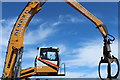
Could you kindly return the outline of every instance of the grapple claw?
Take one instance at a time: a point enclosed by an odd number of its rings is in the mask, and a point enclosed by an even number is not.
[[[107,67],[107,77],[105,77],[109,79],[116,78],[117,78],[119,74],[119,62],[117,58],[113,56],[111,57],[113,58],[107,58],[107,60],[105,59],[101,59],[99,63],[98,70],[99,76],[101,80],[105,80],[101,77],[100,68],[102,63],[107,63],[108,64]],[[112,76],[111,73],[111,63],[112,63],[115,62],[117,66],[117,70],[116,74]]]

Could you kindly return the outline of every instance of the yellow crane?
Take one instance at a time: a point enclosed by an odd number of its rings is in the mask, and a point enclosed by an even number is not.
[[[46,2],[46,0],[43,1],[39,0],[33,0],[28,3],[18,18],[11,33],[11,35],[9,40],[8,47],[5,60],[4,68],[2,78],[4,80],[10,80],[18,78],[26,78],[30,76],[63,76],[66,74],[58,74],[59,66],[59,56],[58,54],[59,50],[58,48],[50,47],[46,47],[38,48],[38,54],[35,60],[35,67],[33,67],[23,70],[21,70],[21,66],[23,50],[24,46],[23,42],[24,40],[24,36],[29,23],[34,15],[38,13],[42,8],[42,7]],[[110,54],[111,51],[110,46],[112,40],[113,42],[115,38],[112,35],[108,34],[108,31],[105,25],[105,24],[92,14],[85,8],[79,3],[75,0],[65,0],[67,3],[85,16],[95,24],[101,33],[103,37],[104,41],[103,52],[103,56],[100,61],[98,68],[99,75],[102,80],[102,78],[100,72],[100,65],[103,63],[107,63],[108,65],[108,70],[107,68],[108,74],[107,78],[117,78],[117,77],[119,73],[119,64],[118,59]],[[117,73],[113,76],[111,76],[111,63],[114,62],[117,64],[118,68],[118,69]],[[109,38],[110,37],[112,38]]]

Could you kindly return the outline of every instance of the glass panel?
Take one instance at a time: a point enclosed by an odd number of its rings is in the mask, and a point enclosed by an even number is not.
[[[46,59],[47,58],[46,54],[47,56],[47,52],[43,52],[42,57],[42,58]]]
[[[41,51],[40,56],[43,60],[44,59],[54,61],[59,60],[57,59],[58,55],[57,57],[57,52],[55,51]]]
[[[54,52],[47,52],[47,58],[51,60],[56,60],[56,53]]]

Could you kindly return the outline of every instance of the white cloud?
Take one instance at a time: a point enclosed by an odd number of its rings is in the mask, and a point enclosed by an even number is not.
[[[52,34],[56,32],[56,29],[48,23],[44,23],[40,25],[38,29],[29,31],[30,32],[26,33],[25,38],[25,44],[33,44],[38,43],[42,41],[48,37],[52,35],[54,35]]]
[[[0,37],[1,35],[0,40],[0,49],[2,52],[2,44],[1,46],[2,38],[2,34],[1,36],[2,32],[2,23],[0,21]]]
[[[59,54],[61,55],[62,53],[66,52],[67,48],[64,44],[58,44],[57,47],[59,48],[60,52]]]
[[[25,37],[25,43],[28,44],[32,44],[34,42],[35,43],[40,40],[40,41],[44,39],[50,35],[53,35],[51,34],[55,32],[55,28],[54,30],[52,26],[52,28],[50,27],[46,27],[44,26],[49,26],[49,24],[45,23],[44,23],[40,25],[38,29],[30,31],[29,30]],[[15,17],[13,18],[0,20],[2,21],[0,22],[2,25],[2,32],[1,30],[2,35],[1,33],[0,36],[2,36],[2,41],[0,41],[0,45],[4,46],[3,47],[7,46],[10,35],[14,25],[17,18],[18,17]],[[34,19],[31,21],[35,22],[39,22],[41,20],[39,19]]]
[[[1,20],[2,22],[1,21],[2,27],[2,34],[0,34],[1,37],[2,35],[2,42],[0,42],[0,45],[5,46],[7,46],[10,35],[12,30],[13,26],[14,25],[17,18],[16,17],[9,19],[5,19]]]
[[[97,72],[86,73],[82,72],[67,72],[65,78],[98,78]]]
[[[49,26],[49,24],[45,23],[43,23],[43,24],[39,26],[39,28],[35,30],[29,31],[28,32],[25,37],[25,42],[26,44],[30,44],[35,43],[40,40],[40,41],[43,40],[49,36],[52,35],[52,32],[53,34],[56,30],[50,27],[46,27],[44,26]],[[0,34],[1,32],[0,36],[2,36],[0,40],[1,40],[0,43],[1,46],[2,44],[3,52],[5,48],[6,50],[8,42],[8,41],[12,30],[14,25],[17,18],[18,17],[15,17],[13,18],[0,20],[0,24],[2,25],[2,30],[0,30]],[[34,19],[33,22],[39,21],[39,19]]]
[[[87,73],[83,72],[68,72],[70,71],[66,72],[65,76],[50,76],[46,78],[98,78],[99,76],[98,77],[98,72],[96,71],[91,72]],[[106,70],[102,70],[103,74],[101,75],[105,75],[106,74],[105,71]]]
[[[83,66],[94,67],[98,66],[98,64],[100,60],[100,59],[103,55],[102,50],[102,44],[104,43],[100,43],[103,41],[101,40],[93,40],[95,41],[91,41],[86,43],[82,45],[83,46],[77,49],[73,49],[75,50],[72,52],[76,53],[77,53],[77,54],[73,56],[72,54],[72,56],[76,58],[74,59],[65,61],[66,65],[69,67],[73,67],[74,66],[78,67]],[[118,51],[117,46],[118,45],[117,42],[117,41],[111,45],[112,47],[112,53],[110,54],[114,54],[117,58]]]
[[[39,18],[35,17],[33,17],[33,19],[29,22],[32,24],[38,24],[42,22],[43,20]]]
[[[32,62],[33,63],[26,64],[22,64],[22,70],[25,69],[27,69],[31,67],[34,67],[34,63]]]
[[[66,15],[59,15],[59,21],[63,22],[61,23],[66,23],[70,22],[75,23],[81,22],[85,22],[85,19],[84,19],[79,16],[73,16],[68,14]]]
[[[59,15],[58,20],[56,21],[50,22],[52,21],[47,22],[43,22],[43,20],[38,18],[33,18],[31,22],[31,24],[35,24],[40,23],[41,25],[40,24],[36,30],[29,31],[29,29],[25,36],[25,44],[31,44],[35,43],[39,41],[41,41],[48,37],[54,33],[56,32],[55,26],[57,26],[61,24],[66,23],[72,22],[73,23],[80,22],[84,22],[84,19],[78,18],[77,16],[67,15]],[[1,34],[2,38],[2,41],[0,43],[1,45],[6,46],[7,46],[11,31],[12,31],[14,25],[16,20],[17,20],[17,17],[15,17],[8,19],[4,19],[0,20],[0,23],[2,23],[2,36]],[[40,22],[42,21],[43,23],[41,24]],[[2,42],[3,40],[4,42],[4,43]]]
[[[24,52],[23,58],[27,59],[28,58],[35,58],[38,52],[38,50],[30,49],[28,51]]]
[[[5,21],[5,19],[1,19],[0,22],[1,23]]]
[[[56,26],[58,25],[62,22],[59,21],[55,22],[51,25]]]
[[[112,50],[111,54],[118,58],[118,53],[119,55],[118,50],[118,40],[116,40],[112,43],[114,44],[111,44],[111,52]]]
[[[44,24],[39,25],[39,28],[35,30],[29,31],[30,32],[26,33],[25,40],[25,44],[34,44],[39,42],[37,41],[42,41],[46,39],[48,37],[54,34],[57,30],[58,29],[54,26],[57,26],[61,24],[72,22],[72,23],[83,22],[84,22],[84,19],[81,19],[76,16],[68,15],[59,15],[59,17],[57,21],[55,21],[51,22],[51,21],[43,23]]]

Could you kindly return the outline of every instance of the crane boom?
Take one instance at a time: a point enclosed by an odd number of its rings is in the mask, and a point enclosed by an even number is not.
[[[77,11],[81,13],[94,23],[97,27],[101,33],[104,39],[103,42],[104,40],[103,53],[103,58],[102,56],[98,66],[98,73],[100,78],[103,79],[101,76],[101,72],[100,74],[101,70],[100,72],[100,67],[102,63],[107,63],[108,64],[107,68],[108,72],[107,78],[117,78],[117,77],[119,74],[119,62],[117,58],[112,55],[111,57],[110,51],[111,53],[111,48],[110,47],[111,41],[114,41],[115,39],[112,35],[108,34],[108,31],[106,27],[102,21],[101,21],[96,17],[92,14],[85,8],[79,3],[75,0],[63,0],[65,1],[71,6],[77,10]],[[114,61],[115,62],[117,66],[117,70],[116,74],[112,76],[111,73],[111,65]],[[113,38],[110,38],[111,37]]]
[[[22,12],[18,18],[18,20],[17,20],[11,33],[10,39],[8,44],[8,48],[7,50],[5,62],[3,74],[3,77],[8,77],[12,78],[14,71],[13,73],[15,65],[15,64],[17,60],[17,58],[19,51],[25,46],[23,45],[24,37],[25,33],[28,25],[33,16],[40,10],[41,10],[41,7],[40,2],[41,4],[40,0],[39,2],[38,2],[33,1],[29,2]]]
[[[106,37],[108,33],[106,28],[103,22],[96,17],[91,13],[84,7],[79,3],[75,0],[63,0],[65,1],[71,6],[81,13],[94,23],[96,26],[97,24],[98,29],[99,29],[103,36],[104,37]]]

